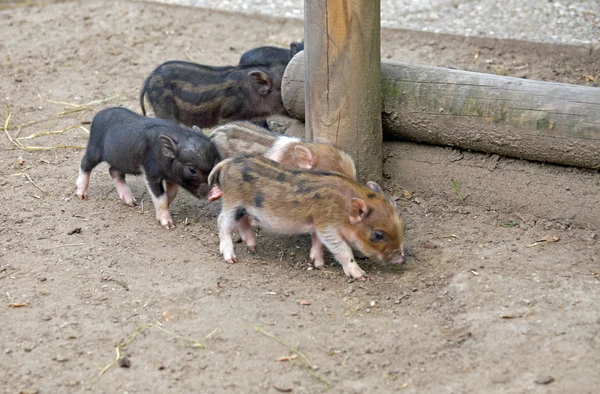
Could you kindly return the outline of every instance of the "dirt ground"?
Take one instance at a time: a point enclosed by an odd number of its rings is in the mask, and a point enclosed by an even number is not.
[[[324,270],[308,270],[309,237],[280,237],[261,233],[257,253],[249,254],[243,244],[236,244],[239,264],[227,265],[219,258],[216,219],[220,204],[200,201],[181,191],[171,208],[177,227],[170,231],[159,228],[141,178],[128,178],[135,196],[145,200],[145,207],[129,208],[119,200],[104,164],[92,173],[89,201],[79,201],[73,193],[82,150],[74,148],[27,151],[15,148],[3,131],[0,139],[1,237],[0,264],[0,391],[8,393],[127,392],[292,393],[452,393],[493,392],[594,393],[600,386],[600,249],[598,242],[600,175],[595,171],[533,163],[483,154],[402,142],[386,142],[385,188],[398,199],[407,223],[408,264],[398,268],[359,259],[369,278],[366,282],[350,282],[331,258]],[[302,23],[137,2],[90,1],[45,3],[0,10],[0,127],[10,115],[8,134],[20,137],[77,126],[88,128],[95,111],[118,104],[139,112],[138,93],[144,79],[162,61],[189,58],[205,64],[234,64],[244,50],[261,45],[283,45],[302,37]],[[594,49],[383,30],[382,57],[394,60],[586,85],[600,81],[600,60]],[[62,133],[19,140],[26,146],[85,146],[88,137],[80,127]],[[122,343],[120,363],[106,369],[116,357],[116,346]],[[455,179],[465,200],[460,201],[449,180]]]

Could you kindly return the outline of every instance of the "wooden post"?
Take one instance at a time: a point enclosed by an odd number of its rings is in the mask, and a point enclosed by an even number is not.
[[[306,114],[306,138],[310,140],[317,137],[325,137],[350,154],[355,161],[358,177],[362,181],[371,180],[379,182],[382,175],[382,152],[380,58],[380,0],[305,0],[305,26]]]
[[[382,124],[385,135],[438,145],[445,145],[532,160],[596,169],[600,168],[600,88],[530,80],[435,67],[412,65],[384,61],[381,66]],[[285,107],[291,116],[301,120],[305,118],[304,67],[303,54],[299,52],[289,64],[284,75],[282,85],[282,95]]]

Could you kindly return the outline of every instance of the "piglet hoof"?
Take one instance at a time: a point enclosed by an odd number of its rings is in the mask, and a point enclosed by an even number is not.
[[[133,207],[138,205],[137,201],[136,200],[133,196],[130,190],[119,191],[119,197],[123,200],[126,205]]]
[[[325,261],[321,260],[312,259],[312,263],[314,268],[316,269],[320,269],[324,267],[324,262]]]
[[[314,268],[319,269],[323,267],[324,265],[324,260],[322,255],[317,255],[319,254],[311,250],[310,257]]]
[[[233,264],[238,262],[237,258],[233,250],[233,245],[229,246],[226,244],[221,243],[220,246],[220,253],[223,257],[224,261],[230,264]]]
[[[161,221],[161,227],[168,230],[171,229],[175,228],[175,225],[172,220],[168,220],[164,221]]]
[[[208,200],[211,202],[217,200],[222,197],[222,192],[220,188],[217,186],[215,186],[209,191],[208,196]]]
[[[351,263],[347,266],[349,267],[344,267],[344,271],[346,275],[356,280],[363,281],[365,281],[367,277],[366,273],[355,263]]]
[[[234,255],[228,256],[224,255],[223,257],[226,263],[230,264],[234,264],[238,262],[237,257]]]
[[[86,191],[83,191],[77,190],[76,194],[80,200],[86,200],[88,199],[88,195]]]
[[[129,207],[134,207],[138,205],[137,201],[133,197],[129,198],[123,197],[122,198],[126,205],[131,206]]]

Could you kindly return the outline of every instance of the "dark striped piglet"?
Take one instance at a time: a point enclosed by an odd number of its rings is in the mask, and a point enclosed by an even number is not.
[[[145,94],[157,117],[190,126],[195,125],[203,129],[236,120],[246,120],[254,122],[261,122],[271,115],[286,114],[281,95],[281,82],[285,66],[233,66],[215,67],[180,61],[171,61],[162,64],[155,69],[145,81],[140,94],[140,104],[144,115],[146,114],[144,100]]]
[[[289,62],[296,54],[304,49],[304,42],[292,42],[289,49],[277,47],[269,46],[260,47],[249,50],[242,55],[239,62],[240,65],[273,65],[278,64],[287,65]]]
[[[87,149],[82,161],[76,185],[76,194],[81,199],[87,199],[88,195],[87,191],[91,172],[95,166],[104,161],[109,164],[109,171],[120,197],[128,206],[138,205],[125,180],[125,174],[143,174],[156,209],[156,217],[162,227],[168,229],[173,228],[174,224],[169,211],[169,206],[175,197],[180,185],[198,198],[205,197],[206,190],[202,191],[201,185],[206,185],[209,172],[219,160],[218,152],[214,146],[198,128],[191,130],[185,129],[169,121],[141,116],[127,109],[118,107],[105,109],[97,113],[92,121]]]
[[[237,225],[242,239],[252,251],[256,244],[256,238],[253,230],[243,218],[247,215],[264,230],[282,234],[313,234],[313,241],[310,254],[316,268],[323,266],[323,244],[327,247],[341,264],[346,275],[362,281],[367,276],[355,261],[351,247],[355,248],[368,257],[394,264],[404,262],[403,240],[404,236],[404,224],[394,202],[384,196],[378,184],[371,182],[365,186],[342,174],[291,169],[287,169],[275,162],[260,156],[242,156],[224,160],[215,166],[209,177],[210,185],[217,175],[223,193],[222,210],[218,218],[220,245],[220,251],[225,261],[232,263],[237,261],[233,248],[232,231]]]

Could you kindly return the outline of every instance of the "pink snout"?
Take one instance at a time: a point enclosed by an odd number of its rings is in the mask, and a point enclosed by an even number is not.
[[[222,193],[221,189],[217,186],[215,186],[209,191],[208,196],[208,200],[212,202],[222,197]]]
[[[405,256],[403,255],[399,255],[395,257],[390,261],[388,262],[391,264],[401,264],[405,262]]]

